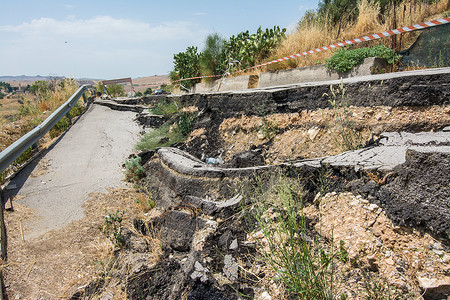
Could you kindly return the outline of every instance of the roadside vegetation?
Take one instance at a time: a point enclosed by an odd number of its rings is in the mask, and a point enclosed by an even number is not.
[[[192,131],[197,118],[197,111],[189,111],[182,108],[180,106],[177,102],[162,100],[149,110],[154,114],[163,116],[169,119],[163,125],[145,134],[135,148],[138,150],[154,150],[157,148],[170,146],[184,141]]]
[[[56,77],[48,81],[36,81],[26,89],[27,90],[19,95],[11,94],[10,97],[18,103],[6,114],[1,114],[0,124],[1,128],[0,135],[1,150],[6,148],[22,136],[44,121],[48,116],[70,98],[80,85],[73,79],[69,78],[60,79]],[[62,118],[49,132],[48,138],[44,138],[44,140],[52,139],[58,136],[70,126],[71,122],[66,118]],[[34,153],[37,149],[28,148],[16,161],[12,163],[12,168],[17,167],[31,158]],[[70,111],[71,118],[81,115],[85,109],[81,98]],[[0,174],[0,182],[6,177],[10,170],[6,170]],[[8,100],[2,98],[2,102]]]
[[[211,34],[206,37],[204,50],[200,53],[197,47],[188,47],[185,51],[174,55],[174,68],[170,75],[172,82],[180,79],[201,76],[216,75],[227,76],[232,72],[244,69],[265,62],[318,48],[346,40],[413,24],[449,14],[450,0],[399,0],[395,1],[375,0],[321,0],[317,9],[307,11],[298,23],[296,30],[290,34],[286,34],[286,29],[277,27],[263,30],[259,28],[256,33],[250,34],[248,30],[226,39],[216,33]],[[345,72],[366,57],[371,56],[386,58],[392,66],[390,70],[396,70],[396,65],[399,60],[399,56],[394,54],[411,46],[420,33],[412,32],[378,40],[365,42],[342,49],[323,51],[314,54],[288,60],[249,71],[249,74],[308,66],[325,63],[328,68],[341,72]],[[201,80],[196,79],[180,82],[181,89],[188,90]],[[207,81],[212,79],[202,79]]]

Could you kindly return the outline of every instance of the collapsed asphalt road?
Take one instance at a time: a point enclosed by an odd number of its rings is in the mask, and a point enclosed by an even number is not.
[[[118,188],[124,185],[122,166],[123,162],[132,151],[139,137],[140,128],[133,120],[135,113],[115,111],[103,106],[93,105],[61,138],[38,158],[23,170],[9,185],[18,187],[11,191],[18,197],[15,202],[34,209],[39,217],[25,223],[25,239],[36,237],[52,230],[61,228],[73,221],[83,218],[83,210],[82,205],[90,193],[103,191],[107,188]]]

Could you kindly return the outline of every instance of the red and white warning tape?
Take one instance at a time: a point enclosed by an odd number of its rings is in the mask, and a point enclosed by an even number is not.
[[[411,26],[407,26],[379,33],[369,35],[326,46],[319,48],[314,49],[304,52],[295,54],[257,65],[244,69],[237,71],[233,73],[238,73],[247,71],[256,68],[280,62],[311,54],[316,53],[323,51],[337,48],[353,44],[382,38],[397,35],[403,33],[410,32],[431,27],[445,24],[450,23],[450,17],[445,17],[443,18],[434,20],[416,24]],[[205,76],[189,78],[181,79],[174,82],[176,82],[193,79],[197,79],[209,77],[220,77],[223,75],[213,75],[211,76]]]

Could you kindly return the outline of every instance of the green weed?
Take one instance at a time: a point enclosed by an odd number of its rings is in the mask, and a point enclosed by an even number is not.
[[[363,62],[365,58],[372,57],[377,57],[386,59],[389,64],[393,64],[397,62],[401,59],[400,55],[396,54],[394,50],[381,44],[371,47],[367,47],[354,49],[350,50],[347,48],[341,48],[330,58],[326,62],[326,68],[334,70],[339,73],[343,73],[350,70],[357,65]]]
[[[333,266],[335,254],[332,248],[329,252],[323,245],[307,236],[305,220],[303,213],[302,195],[297,188],[297,182],[281,176],[276,184],[265,193],[258,197],[256,204],[254,215],[267,241],[267,246],[260,244],[260,249],[265,259],[289,290],[293,297],[303,299],[333,299]]]
[[[105,216],[103,225],[97,228],[112,242],[114,246],[119,248],[123,246],[124,239],[121,233],[121,225],[123,218],[124,211],[120,211],[118,210],[114,213],[109,213],[105,210],[106,215]]]
[[[126,179],[130,181],[133,180],[133,181],[137,181],[145,176],[145,171],[141,164],[141,157],[137,157],[131,158],[126,161],[125,162],[125,169],[126,167],[125,173]]]
[[[324,94],[330,98],[329,101],[334,112],[334,124],[328,126],[334,140],[338,144],[342,151],[355,150],[363,147],[364,146],[362,134],[356,130],[355,125],[352,118],[352,114],[348,107],[345,94],[345,90],[342,83],[340,83],[339,90],[335,90],[332,85],[330,87],[331,95],[326,93]]]
[[[262,125],[260,129],[264,135],[265,138],[270,140],[271,139],[278,134],[279,130],[279,129],[277,126],[275,121],[271,121],[264,117],[262,119]]]
[[[167,147],[171,145],[176,143],[183,142],[185,138],[180,131],[173,129],[173,123],[167,122],[158,128],[149,132],[145,134],[136,146],[136,149],[141,150],[154,150],[160,147]]]
[[[176,114],[179,110],[179,105],[175,102],[177,101],[169,101],[163,100],[159,102],[151,109],[152,114],[161,115],[168,117],[170,117]]]
[[[177,129],[184,137],[188,136],[191,132],[195,124],[197,116],[195,114],[185,113],[180,113],[180,114],[178,118],[178,125]]]

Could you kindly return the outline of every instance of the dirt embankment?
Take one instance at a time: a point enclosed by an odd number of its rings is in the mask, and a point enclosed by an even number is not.
[[[311,251],[314,274],[333,282],[330,292],[337,297],[352,299],[370,299],[376,297],[400,299],[446,299],[450,287],[449,197],[449,154],[412,151],[407,152],[406,162],[389,171],[356,169],[351,165],[346,167],[312,166],[296,169],[285,165],[276,170],[254,176],[227,178],[225,173],[211,178],[183,174],[164,162],[159,154],[152,152],[142,156],[148,178],[139,184],[157,206],[147,215],[127,215],[124,247],[111,253],[108,259],[114,262],[97,271],[95,280],[83,279],[84,285],[70,285],[75,299],[109,299],[115,296],[131,299],[289,299],[297,297],[284,280],[287,266],[271,267],[270,257],[274,258],[281,253],[274,252],[268,257],[271,236],[264,233],[260,220],[272,220],[275,227],[284,220],[290,210],[280,204],[286,193],[280,193],[280,176],[289,182],[289,195],[302,206],[304,231],[291,238]],[[226,167],[251,167],[336,154],[343,151],[343,143],[338,115],[348,118],[355,146],[375,147],[380,133],[388,131],[427,132],[438,131],[450,125],[448,75],[348,85],[348,107],[334,109],[324,94],[330,90],[325,86],[240,94],[185,95],[177,99],[186,106],[196,106],[199,113],[194,129],[186,143],[176,146],[194,156],[190,162],[194,168],[200,168],[207,157],[222,158]],[[272,201],[259,220],[255,209],[263,199]],[[277,245],[286,243],[286,233],[278,236]],[[321,270],[325,260],[330,267]],[[227,189],[218,188],[226,183]]]

